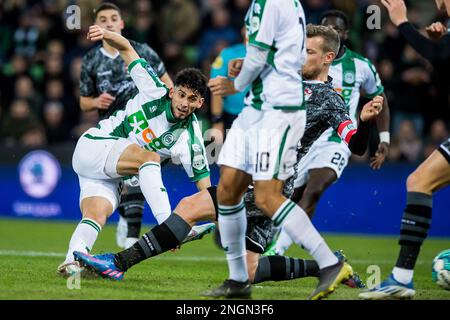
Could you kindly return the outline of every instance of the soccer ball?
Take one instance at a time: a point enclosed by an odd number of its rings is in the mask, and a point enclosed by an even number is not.
[[[450,248],[439,253],[434,259],[432,265],[432,280],[438,284],[441,287],[447,290],[450,290]]]

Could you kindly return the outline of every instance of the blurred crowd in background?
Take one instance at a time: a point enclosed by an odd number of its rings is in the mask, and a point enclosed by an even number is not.
[[[95,45],[86,39],[86,30],[93,21],[93,10],[103,1],[95,0],[76,1],[58,0],[35,1],[17,0],[2,0],[0,4],[0,144],[9,146],[20,145],[31,147],[50,146],[63,143],[74,143],[87,128],[94,126],[98,120],[96,112],[83,113],[79,110],[79,79],[83,55]],[[335,8],[347,13],[351,22],[350,38],[346,46],[369,58],[376,66],[384,86],[391,110],[391,138],[390,161],[402,161],[415,163],[427,157],[449,134],[450,105],[448,91],[443,93],[439,88],[433,68],[406,43],[388,20],[386,12],[382,9],[381,30],[370,30],[366,28],[367,7],[373,4],[381,6],[378,0],[300,0],[306,12],[307,23],[317,23],[322,12]],[[124,36],[137,41],[147,43],[160,55],[166,66],[168,73],[172,76],[183,67],[196,66],[209,76],[211,64],[223,48],[242,41],[240,32],[250,0],[147,0],[127,1],[111,1],[120,7],[125,24]],[[410,21],[422,30],[436,20],[445,23],[445,15],[436,11],[434,1],[407,1]],[[81,8],[81,30],[68,30],[65,21],[65,9],[74,3]],[[209,101],[198,114],[203,123],[203,129],[209,128]]]

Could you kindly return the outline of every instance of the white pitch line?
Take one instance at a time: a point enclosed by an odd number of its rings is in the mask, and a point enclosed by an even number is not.
[[[51,252],[27,251],[5,250],[0,250],[0,256],[11,256],[34,257],[64,257],[67,255],[63,253]],[[203,262],[211,261],[224,262],[226,261],[225,257],[216,257],[194,256],[172,256],[169,254],[152,258],[153,259],[168,261],[196,261]],[[393,260],[380,260],[354,259],[350,259],[349,262],[355,264],[372,265],[377,263],[380,264],[393,264],[396,262]],[[431,262],[420,260],[416,264],[431,264]]]

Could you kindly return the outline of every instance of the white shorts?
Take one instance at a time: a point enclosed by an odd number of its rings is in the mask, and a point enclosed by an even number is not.
[[[296,151],[297,145],[304,132],[306,121],[306,112],[302,110],[291,111],[275,110],[260,111],[250,107],[246,107],[237,117],[227,135],[227,137],[219,155],[218,164],[228,166],[245,172],[252,176],[254,180],[269,180],[274,179],[285,180],[294,174],[294,165],[296,161]]]
[[[308,152],[300,161],[297,168],[297,176],[294,183],[294,188],[301,187],[307,183],[309,176],[309,169],[329,168],[336,172],[337,179],[339,179],[345,167],[347,166],[351,153],[348,147],[342,142],[339,143],[331,141],[318,141],[313,144]]]
[[[132,142],[123,138],[112,137],[95,128],[91,128],[79,138],[72,159],[73,170],[78,174],[80,185],[80,203],[85,198],[96,196],[104,197],[113,205],[113,211],[118,207],[119,203],[120,191],[122,176],[118,174],[116,169],[118,161],[122,153]]]

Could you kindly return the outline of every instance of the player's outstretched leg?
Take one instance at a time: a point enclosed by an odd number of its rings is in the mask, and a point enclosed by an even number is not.
[[[129,248],[116,254],[112,254],[98,255],[93,257],[85,253],[82,254],[76,253],[76,260],[96,273],[104,277],[116,280],[122,279],[124,274],[129,268],[138,263],[149,258],[178,247],[186,238],[191,230],[191,226],[197,222],[215,219],[215,206],[210,194],[215,192],[215,187],[210,187],[191,196],[183,198],[177,206],[174,213],[169,216],[162,224],[156,226],[140,238],[139,241]],[[211,224],[200,225],[201,229],[197,235],[197,239],[212,231]]]

